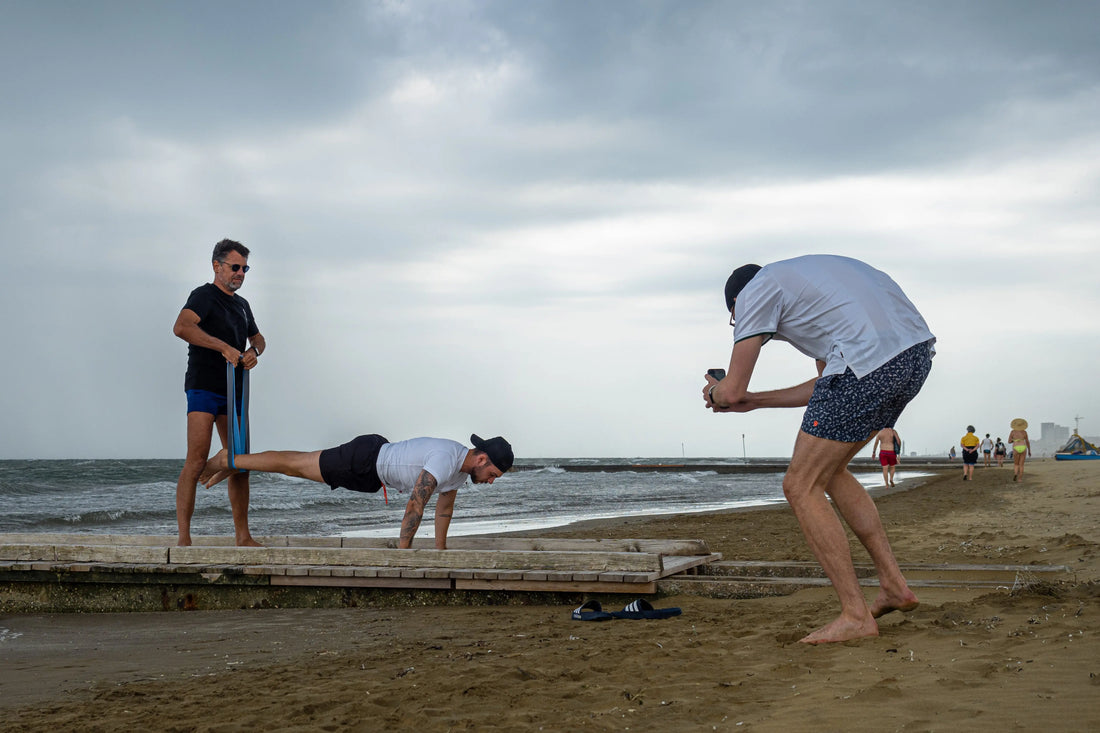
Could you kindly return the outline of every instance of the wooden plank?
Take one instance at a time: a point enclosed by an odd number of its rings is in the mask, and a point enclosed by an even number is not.
[[[77,534],[73,533],[1,533],[0,538],[0,545],[9,544],[49,545],[60,544],[142,544],[140,543],[124,543],[113,540],[118,535]]]
[[[572,574],[572,580],[575,582],[595,582],[599,580],[600,573],[593,571],[584,571],[582,572],[576,572]]]
[[[497,579],[499,576],[498,572],[494,570],[477,570],[474,573],[474,579],[491,580]]]
[[[377,569],[377,578],[400,578],[405,569],[398,567],[383,567]]]
[[[450,590],[452,586],[450,579],[408,578],[381,578],[359,577],[348,578],[340,577],[315,577],[273,576],[270,581],[272,586],[350,587],[362,587],[408,589],[431,589]]]
[[[706,542],[700,539],[674,540],[650,539],[615,539],[517,538],[453,537],[448,542],[450,550],[571,552],[634,552],[663,555],[697,555],[709,553]],[[135,535],[56,533],[0,533],[0,546],[7,544],[172,547],[176,545],[177,537],[170,535]],[[263,535],[255,538],[266,547],[388,549],[397,549],[397,538],[363,538],[331,536]],[[193,536],[193,547],[236,547],[233,536]],[[434,549],[434,539],[422,538],[414,541],[414,549]]]
[[[19,562],[33,562],[52,561],[56,560],[56,546],[52,544],[0,544],[0,559]]]
[[[496,579],[503,580],[522,580],[524,576],[524,571],[520,570],[501,570],[496,572]]]
[[[640,583],[621,583],[554,581],[454,579],[454,590],[487,591],[559,592],[576,593],[598,593],[644,595],[656,593],[656,581]]]
[[[282,545],[270,544],[262,540],[259,541],[266,546],[308,547],[326,547],[337,548],[342,547],[342,538],[338,536],[324,537],[296,536],[288,536],[281,538],[284,542]]]
[[[233,548],[192,546],[167,548],[170,562],[182,564],[218,564],[345,565],[391,567],[439,567],[493,569],[598,570],[655,571],[660,570],[660,557],[654,554],[631,552],[562,552],[431,550],[421,549],[399,550],[359,548]],[[39,560],[55,558],[34,557]]]
[[[285,575],[286,571],[286,567],[256,566],[245,566],[243,570],[245,575]]]
[[[686,570],[713,562],[720,561],[722,556],[719,552],[706,555],[686,556],[679,556],[675,557],[667,556],[662,557],[662,571],[664,575],[668,575],[686,571]]]
[[[158,547],[43,544],[12,544],[0,546],[0,559],[33,562],[89,562],[154,563],[167,561],[167,549]]]
[[[77,573],[84,573],[92,571],[92,565],[84,563],[68,563],[66,564],[57,565],[57,569],[62,572]]]
[[[633,583],[654,582],[661,578],[660,573],[635,573],[613,572],[606,572],[599,575],[600,582],[627,583]]]
[[[699,555],[710,554],[706,541],[698,539],[683,540],[528,538],[511,537],[499,538],[471,537],[453,537],[448,540],[448,550],[567,552],[633,552],[662,555]],[[346,548],[377,549],[397,549],[397,538],[368,538],[346,537],[341,544]],[[434,538],[414,539],[413,549],[434,549]]]
[[[639,539],[634,541],[640,552],[646,552],[669,556],[694,556],[711,554],[709,547],[705,540],[699,539],[677,540],[657,540]]]
[[[0,544],[8,543],[19,544],[46,544],[67,545],[168,547],[176,545],[178,537],[166,535],[133,535],[74,533],[9,533],[0,535]],[[193,538],[194,544],[213,546],[235,546],[234,537],[207,537],[197,536]],[[259,540],[272,538],[258,538]]]
[[[546,580],[551,581],[572,582],[573,578],[573,570],[569,570],[565,571],[550,571],[546,573]]]
[[[451,569],[439,568],[423,568],[422,571],[425,578],[450,578],[452,573]]]

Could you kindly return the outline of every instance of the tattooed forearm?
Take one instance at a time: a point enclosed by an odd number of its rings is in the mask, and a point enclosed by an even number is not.
[[[457,491],[450,491],[439,495],[437,499],[436,506],[435,531],[436,549],[447,549],[447,544],[446,540],[455,502]]]
[[[399,548],[409,548],[422,520],[422,511],[417,511],[410,508],[406,512],[402,524],[399,543]]]
[[[422,470],[415,484],[403,518],[399,544],[399,548],[409,548],[422,520],[426,503],[437,487],[437,482],[431,474]]]

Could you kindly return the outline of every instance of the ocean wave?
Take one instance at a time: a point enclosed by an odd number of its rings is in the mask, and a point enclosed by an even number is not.
[[[175,518],[175,507],[167,507],[159,510],[137,510],[124,508],[114,509],[97,509],[51,518],[56,522],[60,522],[68,524],[108,524],[123,521],[138,521],[163,519],[167,516]]]
[[[22,636],[22,632],[14,632],[6,628],[0,627],[0,644],[13,640]]]
[[[561,474],[566,473],[566,469],[552,464],[551,466],[539,467],[527,469],[517,472],[517,474],[526,475],[543,473],[556,474]],[[507,473],[498,480],[503,480],[511,478]]]

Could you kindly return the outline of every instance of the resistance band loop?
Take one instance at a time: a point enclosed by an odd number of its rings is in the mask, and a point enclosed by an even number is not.
[[[236,469],[235,460],[236,455],[249,453],[249,371],[242,366],[238,367],[243,371],[242,378],[241,396],[239,403],[236,397],[236,366],[227,362],[227,396],[229,424],[227,432],[228,436],[228,463],[230,468]]]

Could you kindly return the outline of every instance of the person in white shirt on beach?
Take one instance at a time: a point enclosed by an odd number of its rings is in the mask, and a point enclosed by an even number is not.
[[[980,447],[984,456],[984,467],[991,467],[992,454],[994,447],[994,441],[990,438],[990,434],[987,433],[981,442]]]
[[[908,611],[919,604],[901,572],[872,498],[848,469],[848,464],[880,429],[894,426],[905,405],[918,393],[930,370],[935,339],[918,311],[891,277],[855,259],[829,255],[810,255],[761,266],[747,265],[734,270],[726,285],[726,304],[735,335],[727,376],[720,381],[707,374],[703,395],[706,407],[716,412],[742,412],[771,407],[807,407],[782,487],[809,545],[838,594],[842,609],[838,618],[800,640],[812,644],[850,640],[879,634],[876,618],[895,610]],[[797,386],[766,392],[751,392],[747,389],[763,345],[771,340],[785,341],[816,361],[818,375]],[[869,606],[858,582],[845,532],[833,504],[867,550],[875,565],[881,590]]]

